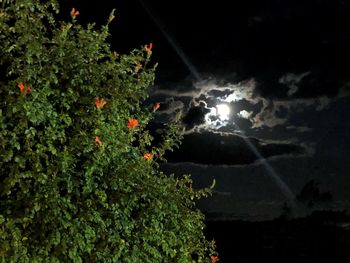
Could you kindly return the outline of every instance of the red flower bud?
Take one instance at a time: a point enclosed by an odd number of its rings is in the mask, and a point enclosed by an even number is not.
[[[102,144],[102,143],[98,136],[95,137],[95,141],[100,147]]]
[[[138,120],[134,118],[132,118],[128,120],[127,127],[130,129],[137,127],[139,124]]]
[[[95,101],[96,108],[98,109],[102,109],[107,102],[107,101],[102,98],[101,99],[97,97]]]
[[[218,261],[219,261],[219,257],[217,256],[212,255],[210,258],[211,258],[211,262],[214,263]]]
[[[76,16],[80,15],[80,12],[74,9],[76,8],[72,7],[71,12],[70,11],[71,16],[75,18]]]
[[[143,157],[145,160],[151,160],[153,158],[153,154],[151,153],[145,153]]]

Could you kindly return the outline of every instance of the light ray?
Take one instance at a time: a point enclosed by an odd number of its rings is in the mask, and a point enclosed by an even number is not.
[[[173,37],[171,35],[167,29],[164,23],[163,24],[155,14],[150,6],[146,4],[143,0],[139,0],[141,4],[155,24],[175,51],[181,59],[190,72],[196,79],[198,82],[202,79],[199,73],[192,63],[190,61],[187,56],[184,52],[183,50]]]
[[[277,185],[286,198],[287,198],[289,205],[291,205],[292,211],[296,211],[298,207],[296,203],[296,198],[294,194],[291,190],[289,186],[285,183],[266,159],[262,155],[241,129],[236,124],[237,128],[241,132],[243,136],[242,137],[247,144],[248,146],[251,150],[258,158],[264,168]]]

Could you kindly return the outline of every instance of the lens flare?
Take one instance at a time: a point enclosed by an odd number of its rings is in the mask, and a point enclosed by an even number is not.
[[[154,13],[151,7],[146,3],[142,0],[139,0],[139,1],[150,17],[169,43],[186,66],[191,74],[195,77],[198,82],[202,79],[199,72],[198,72],[196,68],[191,62],[183,50],[170,33],[167,29],[164,23],[162,23],[159,19]]]

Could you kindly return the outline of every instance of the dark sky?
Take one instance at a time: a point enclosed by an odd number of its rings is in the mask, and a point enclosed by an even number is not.
[[[150,102],[160,101],[161,107],[156,118],[159,123],[169,120],[178,112],[182,112],[186,133],[183,143],[179,150],[169,156],[169,162],[163,170],[178,174],[192,174],[195,187],[208,186],[215,177],[217,182],[214,196],[200,203],[202,210],[236,218],[252,220],[270,219],[281,214],[283,202],[290,202],[311,179],[317,182],[319,192],[331,192],[332,200],[328,202],[315,202],[314,209],[348,209],[350,205],[350,124],[349,119],[350,103],[350,5],[347,1],[333,0],[284,0],[199,1],[103,0],[88,5],[85,1],[66,1],[80,9],[82,21],[104,21],[112,8],[116,8],[116,19],[111,27],[113,48],[122,53],[153,42],[153,60],[159,64]],[[218,115],[220,105],[226,105],[230,110],[229,114]]]

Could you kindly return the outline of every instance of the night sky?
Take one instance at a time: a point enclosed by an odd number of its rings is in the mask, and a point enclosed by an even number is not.
[[[342,210],[350,208],[350,103],[350,5],[347,1],[335,0],[284,0],[198,1],[102,0],[88,4],[84,1],[69,0],[68,4],[80,10],[80,19],[84,22],[90,21],[105,22],[112,8],[116,8],[116,19],[111,26],[111,46],[120,53],[125,53],[149,43],[153,42],[153,62],[158,64],[155,83],[148,102],[161,102],[161,107],[155,117],[154,127],[172,119],[178,112],[182,113],[186,133],[181,148],[168,156],[169,163],[162,167],[167,173],[191,174],[194,181],[193,187],[209,186],[215,177],[216,185],[213,196],[199,202],[200,208],[219,217],[249,220],[266,220],[280,216],[283,205],[302,207],[298,213],[310,212],[314,209],[327,209]],[[304,193],[304,199],[313,199],[312,205],[293,200],[301,195],[304,186],[311,181],[317,189],[308,195]],[[321,198],[326,192],[330,197],[326,201]]]

